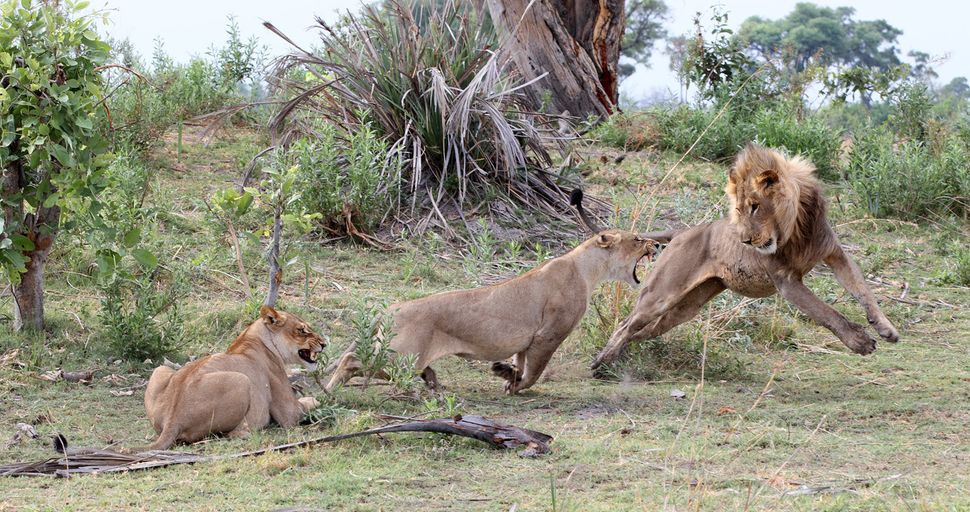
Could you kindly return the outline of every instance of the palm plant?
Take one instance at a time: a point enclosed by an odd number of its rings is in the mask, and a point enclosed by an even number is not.
[[[270,125],[282,145],[302,136],[312,136],[322,120],[337,127],[346,136],[363,126],[372,126],[389,144],[388,164],[377,170],[386,189],[389,210],[433,211],[446,222],[439,206],[444,199],[453,199],[464,209],[488,197],[498,196],[523,206],[559,217],[568,212],[567,192],[571,179],[552,169],[552,150],[564,157],[568,151],[567,139],[551,129],[559,121],[528,110],[520,89],[527,84],[517,84],[497,44],[497,38],[487,18],[465,3],[450,0],[419,4],[390,2],[380,6],[365,6],[359,15],[349,15],[333,26],[317,18],[322,50],[303,50],[269,23],[267,27],[292,44],[296,51],[276,62],[275,84],[287,99]]]

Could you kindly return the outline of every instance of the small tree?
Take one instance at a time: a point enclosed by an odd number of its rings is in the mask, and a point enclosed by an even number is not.
[[[320,218],[320,213],[308,213],[301,207],[300,194],[294,187],[299,169],[296,165],[285,170],[269,169],[265,171],[266,178],[259,188],[247,188],[241,193],[233,189],[219,192],[212,197],[213,213],[231,230],[230,235],[240,273],[249,293],[249,282],[242,259],[242,255],[233,221],[246,214],[254,204],[267,218],[268,227],[260,226],[258,233],[267,237],[266,257],[268,266],[269,282],[265,305],[275,306],[279,295],[279,288],[282,283],[284,268],[295,261],[295,257],[287,260],[288,246],[283,243],[283,230],[286,225],[298,235],[304,235],[312,229],[315,220]],[[257,239],[257,234],[245,233],[248,238]]]
[[[0,3],[0,136],[0,202],[4,216],[0,221],[0,267],[9,277],[14,298],[14,329],[42,329],[44,325],[43,289],[45,264],[57,234],[63,208],[86,208],[95,203],[101,180],[101,170],[105,160],[106,143],[96,127],[96,115],[102,101],[102,80],[98,69],[108,58],[111,49],[91,28],[91,17],[78,15],[88,2],[35,2],[20,0]]]

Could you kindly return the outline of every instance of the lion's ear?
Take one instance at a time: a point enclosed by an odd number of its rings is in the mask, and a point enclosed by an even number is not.
[[[283,324],[284,320],[281,314],[271,307],[267,305],[263,305],[260,309],[260,315],[263,320],[267,325],[271,325],[278,326]]]
[[[608,248],[612,246],[620,240],[620,236],[614,233],[602,233],[597,235],[596,242],[599,247],[604,248]]]
[[[777,172],[773,170],[765,170],[757,177],[756,182],[761,189],[765,190],[770,188],[779,182],[779,177]]]

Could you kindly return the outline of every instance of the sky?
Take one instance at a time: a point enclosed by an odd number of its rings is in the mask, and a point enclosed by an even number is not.
[[[186,60],[193,55],[204,55],[209,47],[224,42],[226,19],[229,14],[235,15],[245,36],[255,35],[276,55],[286,52],[289,45],[261,26],[263,21],[270,21],[298,43],[308,45],[315,41],[314,32],[306,30],[313,25],[315,15],[331,22],[347,10],[356,11],[361,5],[360,0],[278,0],[274,2],[247,0],[169,0],[164,2],[140,0],[95,0],[92,5],[104,4],[110,11],[111,22],[105,30],[114,38],[129,38],[143,56],[151,56],[155,38],[161,38],[168,53],[177,60]],[[815,4],[833,7],[848,5],[856,9],[856,20],[884,19],[904,32],[898,40],[902,59],[910,49],[930,53],[942,84],[957,76],[970,76],[970,46],[966,42],[967,19],[970,19],[970,3],[941,0],[906,1],[892,0],[814,0]],[[702,11],[702,20],[709,21],[712,5],[717,5],[729,14],[729,25],[736,29],[745,18],[755,15],[770,19],[781,18],[793,10],[796,1],[762,0],[666,0],[670,13],[665,25],[670,35],[691,34],[694,14]],[[650,68],[641,67],[635,74],[621,83],[621,93],[633,100],[662,96],[675,96],[680,92],[676,75],[668,69],[669,60],[660,42],[655,49]]]

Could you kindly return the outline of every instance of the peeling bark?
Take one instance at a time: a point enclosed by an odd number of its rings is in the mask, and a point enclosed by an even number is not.
[[[547,75],[528,88],[530,99],[536,108],[547,102],[550,113],[559,114],[566,112],[582,118],[591,115],[602,118],[614,111],[618,100],[618,63],[624,26],[624,0],[535,0],[530,4],[530,0],[486,0],[489,11],[510,56],[523,78],[527,81]]]

